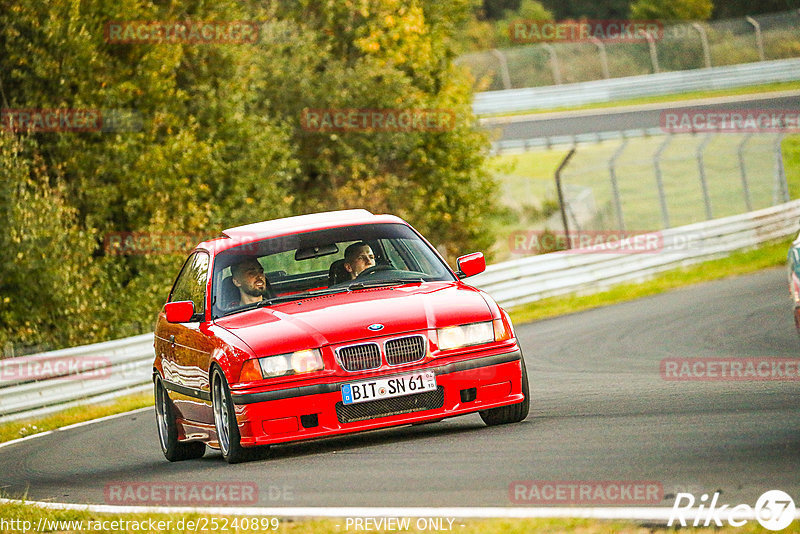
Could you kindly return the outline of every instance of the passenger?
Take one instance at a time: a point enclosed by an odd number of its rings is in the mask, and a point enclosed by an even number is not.
[[[230,308],[259,302],[270,295],[270,288],[265,276],[263,268],[256,258],[249,257],[231,266],[231,279],[234,285],[239,291],[239,300],[229,303]]]
[[[346,248],[344,256],[344,267],[348,273],[350,273],[351,279],[354,279],[365,270],[376,265],[375,261],[375,257],[371,248],[366,242],[361,241],[350,245]]]

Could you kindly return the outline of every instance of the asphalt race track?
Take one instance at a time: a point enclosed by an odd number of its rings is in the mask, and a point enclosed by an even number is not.
[[[665,495],[663,506],[672,506],[675,491],[704,492],[722,491],[720,503],[753,505],[762,492],[776,488],[793,495],[800,495],[800,381],[695,382],[662,380],[658,363],[666,357],[798,357],[800,343],[792,323],[785,271],[775,268],[757,274],[695,286],[615,306],[518,326],[531,381],[532,411],[524,423],[487,429],[476,414],[427,425],[399,428],[340,438],[274,447],[269,459],[229,466],[216,451],[208,451],[203,459],[171,464],[160,454],[153,411],[130,415],[14,444],[0,450],[0,486],[7,497],[27,494],[29,500],[104,504],[104,488],[111,483],[162,482],[256,482],[260,506],[510,506],[509,483],[520,480],[644,480],[661,482]]]
[[[524,117],[499,118],[490,120],[485,124],[486,128],[500,131],[499,139],[505,140],[560,136],[640,129],[659,128],[662,111],[683,109],[725,111],[744,110],[782,110],[797,109],[800,95],[797,91],[791,91],[782,96],[775,96],[768,93],[743,100],[742,96],[693,102],[669,102],[649,105],[643,107],[596,109],[577,111],[549,113]]]

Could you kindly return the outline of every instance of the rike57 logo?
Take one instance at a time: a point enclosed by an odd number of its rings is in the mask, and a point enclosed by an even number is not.
[[[681,527],[687,527],[687,520],[694,519],[692,526],[696,527],[700,526],[707,527],[711,526],[722,527],[726,520],[730,526],[739,527],[744,525],[750,520],[755,519],[765,529],[776,531],[786,529],[796,517],[796,509],[793,499],[786,493],[780,490],[771,490],[762,494],[758,499],[754,508],[747,504],[739,504],[732,508],[727,504],[718,507],[720,492],[715,492],[709,503],[707,494],[701,495],[699,506],[694,510],[695,498],[691,493],[678,493],[667,524],[669,528],[677,521]]]

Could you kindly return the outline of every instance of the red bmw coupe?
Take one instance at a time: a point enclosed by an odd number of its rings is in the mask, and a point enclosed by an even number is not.
[[[520,422],[529,414],[529,389],[524,360],[508,315],[489,295],[461,281],[486,269],[481,252],[460,257],[456,273],[420,234],[400,218],[356,209],[274,220],[228,229],[218,238],[199,244],[186,260],[159,315],[155,331],[154,380],[157,424],[162,452],[171,461],[201,457],[207,445],[220,450],[229,464],[258,456],[268,445],[436,420],[478,411],[486,425]]]

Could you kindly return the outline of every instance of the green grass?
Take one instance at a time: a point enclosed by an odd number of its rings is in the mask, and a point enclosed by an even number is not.
[[[788,137],[784,140],[782,149],[783,153],[784,165],[789,191],[790,198],[795,199],[800,197],[800,135],[793,135]]]
[[[734,253],[727,257],[666,272],[642,283],[617,285],[609,290],[588,295],[571,295],[548,298],[513,308],[509,310],[513,323],[519,324],[619,303],[665,292],[674,289],[694,284],[746,274],[785,264],[787,251],[793,238],[764,245],[756,249]],[[789,301],[787,284],[787,307]]]
[[[334,534],[357,531],[352,524],[348,527],[345,519],[297,520],[280,519],[276,522],[270,522],[270,517],[244,517],[198,514],[103,514],[85,511],[71,511],[49,510],[25,504],[9,503],[0,505],[0,518],[6,522],[7,528],[1,528],[0,532],[21,532],[23,528],[12,528],[7,525],[22,526],[18,521],[29,521],[28,531],[35,531],[41,519],[44,531],[79,531],[77,523],[56,525],[52,522],[83,522],[83,532],[159,532],[172,533],[195,532],[257,532],[261,534],[272,532],[283,534]],[[454,520],[451,531],[460,534],[526,534],[531,532],[550,533],[577,532],[584,534],[604,534],[608,533],[643,534],[658,532],[675,532],[674,529],[651,525],[643,526],[631,521],[607,521],[588,519],[518,519]],[[679,531],[689,533],[730,533],[747,534],[757,532],[767,532],[754,521],[750,521],[745,525],[737,528],[727,527],[718,529],[686,528]],[[100,530],[88,527],[94,525],[99,525],[98,521],[118,521],[117,528],[107,528]],[[434,529],[422,530],[415,528],[417,518],[411,518],[411,529],[401,532],[438,532]],[[164,522],[153,529],[149,528],[149,519],[155,523]],[[395,530],[370,530],[370,532],[399,532]],[[250,528],[252,519],[257,519],[256,528]],[[189,521],[198,527],[189,529]],[[240,528],[243,520],[246,528]]]
[[[654,155],[666,140],[666,136],[631,138],[616,163],[615,169],[626,227],[632,229],[659,229],[662,224],[653,159]],[[678,226],[704,220],[705,215],[697,153],[706,136],[675,135],[663,151],[660,160],[663,183],[671,225]],[[495,158],[494,167],[500,184],[504,203],[512,208],[530,204],[536,205],[546,198],[556,198],[554,172],[566,154],[566,149],[502,155]],[[714,218],[747,211],[739,169],[737,149],[745,137],[736,133],[714,136],[702,151],[706,178]],[[613,199],[608,161],[621,146],[620,141],[608,141],[580,146],[562,174],[564,189],[589,190],[598,208],[610,204]],[[771,205],[772,197],[775,135],[749,137],[746,144],[745,155],[747,178],[753,210]]]
[[[563,111],[571,111],[610,108],[647,104],[677,102],[689,100],[719,97],[747,95],[800,89],[800,81],[792,81],[737,88],[687,92],[676,94],[635,98],[610,102],[604,102],[574,106],[566,106],[544,109],[538,109],[526,111],[520,111],[481,115],[481,118],[500,117],[535,114]]]
[[[706,210],[697,155],[707,136],[673,135],[665,146],[666,136],[631,138],[616,161],[615,172],[622,209],[624,228],[630,231],[653,231],[665,228],[658,194],[656,170],[653,162],[656,152],[664,146],[659,159],[669,225],[675,227],[706,220]],[[773,205],[776,134],[746,136],[741,134],[720,134],[712,137],[702,150],[704,174],[713,219],[748,212],[738,154],[739,145],[744,142],[745,177],[753,210]],[[530,216],[530,207],[557,200],[554,173],[568,151],[560,149],[500,155],[493,159],[491,168],[500,187],[502,201],[514,216],[508,218],[491,252],[496,262],[512,258],[507,236],[517,231],[562,230],[560,212],[547,219]],[[616,214],[608,162],[622,145],[618,139],[594,144],[581,145],[562,173],[562,182],[567,199],[573,208],[581,228],[591,230],[615,230],[622,228]],[[782,147],[785,167],[791,198],[800,198],[800,134],[783,138]]]
[[[154,405],[153,392],[147,392],[121,397],[107,403],[75,407],[43,417],[30,420],[10,422],[0,424],[0,443],[64,427],[69,425]]]

